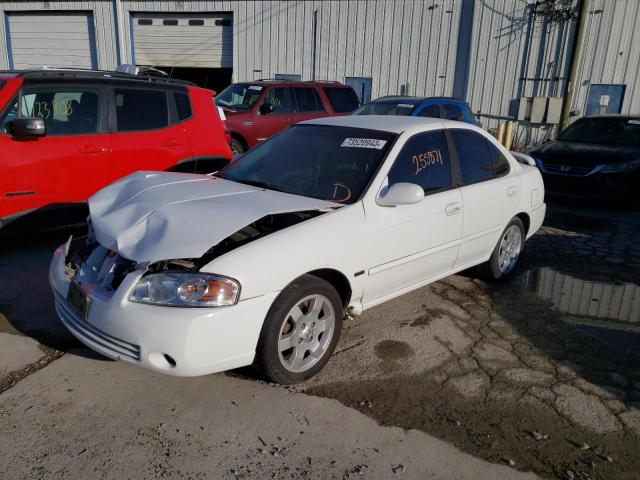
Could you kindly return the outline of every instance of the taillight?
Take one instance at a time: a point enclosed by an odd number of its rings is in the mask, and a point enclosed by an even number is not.
[[[231,138],[231,133],[229,129],[225,129],[224,132],[225,138],[228,144],[231,145],[232,137]]]

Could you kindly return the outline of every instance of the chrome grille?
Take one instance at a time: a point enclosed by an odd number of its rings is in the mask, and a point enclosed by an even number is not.
[[[98,350],[106,352],[115,357],[124,357],[136,361],[140,361],[140,347],[132,343],[119,339],[104,332],[90,324],[77,313],[75,309],[59,294],[55,291],[55,302],[56,310],[60,318],[67,328],[90,346],[95,345]]]

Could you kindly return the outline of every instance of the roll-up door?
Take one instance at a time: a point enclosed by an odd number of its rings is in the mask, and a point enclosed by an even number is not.
[[[187,67],[214,68],[232,68],[233,60],[232,31],[232,16],[228,14],[208,14],[134,13],[132,17],[133,47],[134,61],[136,65]]]
[[[13,69],[25,69],[46,66],[50,67],[97,68],[97,57],[96,53],[93,17],[89,12],[49,12],[21,13],[7,14],[8,33],[7,31],[10,66]]]

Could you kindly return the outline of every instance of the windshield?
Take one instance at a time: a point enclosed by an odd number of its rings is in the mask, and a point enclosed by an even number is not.
[[[260,144],[216,175],[220,177],[238,182],[293,194],[341,203],[350,204],[359,199],[383,160],[396,137],[393,133],[365,129],[316,125],[296,125]]]
[[[351,114],[356,115],[400,115],[409,116],[415,107],[413,104],[398,102],[400,103],[384,102],[371,102],[360,107]]]
[[[632,146],[640,146],[640,119],[633,119],[622,117],[595,117],[593,118],[582,118],[571,125],[558,136],[558,140],[576,142],[596,144],[625,145]]]
[[[216,105],[232,109],[247,110],[251,108],[258,100],[264,87],[260,85],[242,84],[232,84],[221,92],[216,98],[215,101]]]

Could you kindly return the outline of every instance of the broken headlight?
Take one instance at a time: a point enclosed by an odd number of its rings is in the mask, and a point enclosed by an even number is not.
[[[139,280],[129,298],[133,302],[169,306],[192,307],[211,307],[230,306],[237,303],[240,291],[240,284],[232,279],[215,275],[200,273],[172,272],[164,272],[146,275]]]

